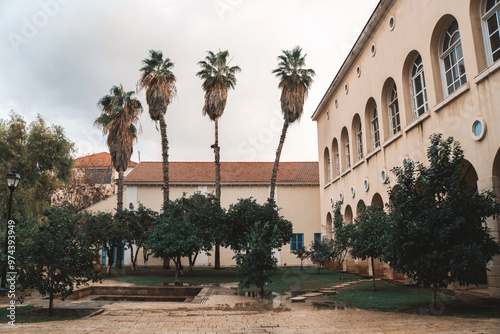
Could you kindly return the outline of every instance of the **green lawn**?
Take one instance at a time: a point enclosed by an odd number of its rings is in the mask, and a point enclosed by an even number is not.
[[[478,318],[500,318],[500,300],[491,298],[466,298],[458,296],[437,294],[437,306],[431,306],[431,300],[432,292],[414,287],[396,285],[383,281],[377,281],[377,292],[372,292],[372,282],[366,282],[355,284],[342,290],[340,294],[331,298],[337,301],[343,302],[346,306],[367,309],[372,309],[388,311],[400,311],[423,314],[456,316]]]
[[[44,308],[35,308],[32,304],[27,306],[16,306],[15,313],[16,318],[14,323],[33,323],[40,322],[64,320],[68,320],[77,319],[88,315],[98,310],[96,309],[54,309],[54,315],[49,317],[48,314],[48,309]],[[3,307],[0,310],[0,319],[2,319],[0,323],[1,325],[5,325],[11,319],[7,318],[10,311]]]
[[[272,277],[273,283],[266,286],[266,291],[283,292],[301,290],[310,290],[333,286],[339,282],[338,273],[323,269],[319,275],[316,268],[304,268],[301,272],[300,268],[280,268]],[[104,279],[110,279],[135,284],[153,285],[174,282],[175,276],[175,269],[167,270],[159,268],[138,268],[137,272],[132,272],[130,268],[126,268],[121,270],[113,270],[112,275],[108,277],[104,276]],[[215,284],[220,284],[238,282],[235,268],[226,268],[222,270],[215,270],[212,268],[195,268],[193,272],[185,272],[184,276],[179,276],[179,281],[192,285]],[[342,276],[342,282],[361,279],[355,276],[344,274]]]

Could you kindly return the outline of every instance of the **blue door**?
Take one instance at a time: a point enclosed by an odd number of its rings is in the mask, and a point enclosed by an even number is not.
[[[106,251],[103,246],[102,253],[102,259],[101,263],[105,265],[107,264],[107,255]],[[113,248],[114,260],[114,264],[116,264],[117,252],[117,247],[115,247]],[[122,265],[124,265],[124,261],[125,253],[124,246],[122,249]],[[122,244],[124,244],[123,241]]]

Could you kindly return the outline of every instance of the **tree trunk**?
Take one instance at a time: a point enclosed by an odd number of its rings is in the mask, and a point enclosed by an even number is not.
[[[119,170],[118,175],[118,183],[117,204],[117,210],[123,210],[123,193],[124,189],[123,185],[124,177],[124,172]],[[123,259],[122,254],[123,246],[121,240],[116,240],[115,242],[117,246],[116,264],[116,268],[118,269],[122,269],[122,261]]]
[[[220,165],[220,149],[218,143],[218,118],[216,118],[214,124],[215,122],[215,143],[213,147],[215,156],[215,176],[216,196],[217,200],[220,206],[221,196],[221,188]],[[220,245],[218,241],[216,241],[215,246],[215,258],[214,269],[217,270],[221,269],[220,264]]]
[[[124,173],[123,171],[119,171],[118,173],[117,190],[117,210],[123,210],[123,189]]]
[[[433,285],[432,298],[432,304],[433,306],[436,305],[437,293],[438,288],[437,284],[434,283]]]
[[[136,257],[134,257],[134,253],[133,248],[131,243],[130,246],[130,251],[132,267],[132,271],[135,271],[136,269]]]
[[[285,118],[279,144],[276,153],[276,157],[273,169],[270,188],[270,194],[269,198],[270,198],[272,202],[274,202],[275,196],[275,190],[277,175],[279,164],[280,157],[281,153],[284,143],[289,123]]]
[[[261,293],[260,291],[261,298],[264,298],[264,287],[262,284],[261,289]]]
[[[161,116],[159,121],[160,125],[161,138],[162,148],[163,170],[163,206],[166,207],[169,203],[169,164],[168,147],[167,130],[167,126],[165,121],[164,116]]]
[[[377,291],[376,287],[375,278],[375,277],[374,260],[372,256],[371,261],[372,272],[373,286],[373,291]]]
[[[50,292],[49,295],[49,316],[52,317],[53,315],[53,292]]]
[[[163,260],[163,264],[162,268],[164,269],[168,269],[166,270],[170,269],[170,258],[164,258]]]
[[[301,264],[300,269],[302,272],[303,268],[303,260],[301,260]]]
[[[109,247],[111,248],[106,248],[107,255],[108,259],[108,263],[106,275],[108,276],[111,275],[112,267],[112,266],[114,263],[114,247]]]

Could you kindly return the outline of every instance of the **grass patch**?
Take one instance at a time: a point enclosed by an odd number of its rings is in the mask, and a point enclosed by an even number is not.
[[[427,304],[431,301],[432,292],[404,286],[398,286],[379,280],[376,284],[378,292],[372,291],[372,282],[365,282],[356,284],[343,289],[339,295],[331,297],[338,301],[342,301],[348,306],[366,309],[391,310],[403,310]],[[441,302],[448,303],[452,302],[455,298],[445,297]]]
[[[48,309],[35,307],[32,305],[28,305],[26,306],[16,306],[15,313],[16,318],[14,323],[34,323],[41,322],[65,320],[69,320],[78,319],[91,314],[99,309],[54,309],[54,315],[49,317],[48,313]],[[11,320],[6,316],[11,313],[6,307],[0,308],[0,319],[8,319],[5,321],[2,320],[2,323],[6,323]]]
[[[394,285],[383,281],[376,282],[378,292],[372,292],[372,282],[367,282],[359,283],[343,289],[340,294],[331,298],[337,301],[343,302],[346,306],[364,309],[373,309],[387,311],[399,311],[422,314],[456,316],[472,318],[500,318],[500,300],[495,298],[489,298],[469,297],[438,294],[436,306],[431,305],[432,292],[414,287]]]
[[[359,280],[360,278],[347,274],[342,275],[343,280],[341,282],[338,277],[338,272],[323,270],[318,274],[316,268],[304,268],[301,272],[300,268],[280,268],[273,274],[272,279],[273,282],[265,287],[266,290],[281,293],[289,291],[304,290],[313,290],[331,286],[346,281]],[[111,279],[123,282],[142,285],[154,285],[166,283],[173,283],[175,279],[175,269],[166,270],[161,268],[139,268],[133,273],[129,267],[121,270],[114,270],[112,276],[104,276],[104,279]],[[185,272],[184,276],[179,276],[179,281],[185,283],[192,285],[219,284],[238,282],[237,273],[236,268],[232,267],[221,270],[215,270],[212,268],[195,268],[193,272]]]

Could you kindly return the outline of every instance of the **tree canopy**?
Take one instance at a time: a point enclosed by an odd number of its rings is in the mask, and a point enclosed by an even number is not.
[[[21,180],[15,192],[13,203],[13,217],[18,220],[22,214],[25,219],[40,218],[44,211],[49,208],[52,194],[62,185],[70,180],[73,163],[71,155],[74,151],[74,145],[66,136],[62,127],[56,125],[48,126],[40,115],[28,125],[21,115],[11,112],[9,118],[0,120],[0,164],[0,172],[3,177],[14,169],[21,176]],[[6,208],[9,191],[7,187],[0,187],[0,210],[3,214],[7,212]],[[2,222],[7,221],[2,218]]]
[[[486,271],[486,264],[496,255],[500,253],[500,247],[489,232],[487,218],[500,213],[500,204],[496,203],[492,192],[481,193],[471,192],[471,186],[461,181],[461,171],[464,164],[464,154],[459,143],[450,137],[444,140],[440,134],[435,134],[430,137],[431,144],[427,151],[428,165],[408,160],[405,166],[392,169],[396,177],[396,185],[390,191],[391,206],[388,244],[385,259],[396,271],[404,273],[414,282],[433,287],[433,303],[438,289],[456,281],[462,285],[478,284],[481,272]]]

